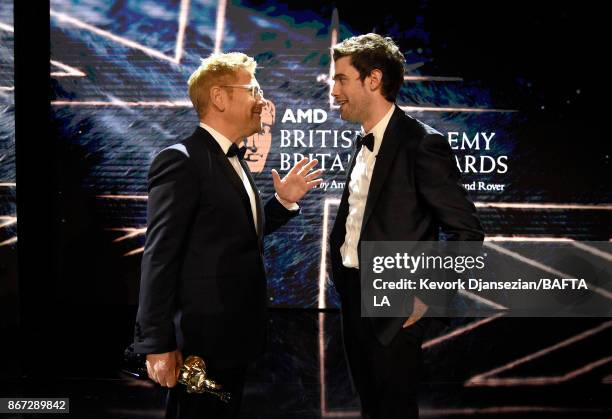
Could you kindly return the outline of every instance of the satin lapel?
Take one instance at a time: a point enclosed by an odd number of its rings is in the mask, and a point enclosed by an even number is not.
[[[356,157],[359,151],[353,146],[353,153],[349,165],[341,199],[338,209],[338,212],[332,228],[332,232],[334,231],[338,222],[345,222],[348,210],[349,185],[351,173],[353,169],[356,162]]]
[[[224,154],[215,154],[215,157],[230,183],[239,194],[247,212],[250,218],[250,224],[254,229],[252,212],[249,198],[245,189],[242,181],[234,168],[227,158]]]
[[[400,144],[402,132],[399,132],[399,127],[403,111],[396,107],[385,131],[382,143],[377,156],[370,184],[361,228],[360,237],[363,237],[363,233],[374,208],[393,162],[397,153],[397,149]]]
[[[210,150],[220,168],[229,182],[239,195],[248,214],[253,231],[255,233],[255,229],[250,201],[242,180],[239,176],[234,167],[230,162],[220,146],[210,133],[201,127],[199,125],[193,136],[195,137],[199,137],[199,144],[202,144]],[[249,172],[243,166],[243,170],[248,174]],[[251,178],[249,176],[249,182],[254,185]],[[259,208],[257,213],[260,213]]]
[[[263,243],[263,221],[262,204],[259,192],[256,186],[253,178],[247,164],[242,160],[239,161],[248,179],[252,189],[255,195],[256,206],[257,218],[257,229],[256,229],[259,241],[261,247]],[[250,201],[249,206],[250,208]]]

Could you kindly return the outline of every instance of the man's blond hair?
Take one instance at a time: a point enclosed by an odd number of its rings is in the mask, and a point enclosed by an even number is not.
[[[201,61],[201,65],[192,73],[188,81],[188,91],[192,104],[201,119],[206,113],[209,104],[210,96],[210,90],[213,86],[218,85],[231,84],[236,82],[238,70],[243,69],[254,75],[257,64],[253,58],[245,54],[238,52],[232,52],[228,53],[214,53]]]

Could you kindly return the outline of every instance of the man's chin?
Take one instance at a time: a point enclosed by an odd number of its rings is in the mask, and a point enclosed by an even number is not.
[[[263,130],[263,126],[261,123],[257,126],[258,125],[254,125],[252,129],[250,130],[250,134],[247,135],[247,137],[249,137],[256,134],[261,134]]]
[[[341,109],[340,114],[340,118],[345,121],[350,122],[356,122],[347,111],[342,111]]]

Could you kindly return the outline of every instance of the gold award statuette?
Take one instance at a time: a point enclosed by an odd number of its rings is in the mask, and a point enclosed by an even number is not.
[[[206,366],[204,360],[198,356],[190,355],[185,361],[180,370],[178,379],[179,383],[186,385],[188,393],[210,393],[220,398],[221,401],[228,403],[231,398],[231,393],[222,391],[222,386],[213,380],[207,377]]]

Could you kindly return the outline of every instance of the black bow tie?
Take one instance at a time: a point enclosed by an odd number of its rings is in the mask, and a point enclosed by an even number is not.
[[[364,136],[358,135],[357,136],[356,142],[357,146],[358,151],[364,144],[372,153],[374,146],[374,134],[370,133]]]
[[[226,154],[227,157],[232,157],[237,156],[239,160],[242,160],[246,152],[246,147],[244,146],[239,148],[236,144],[232,144]]]

